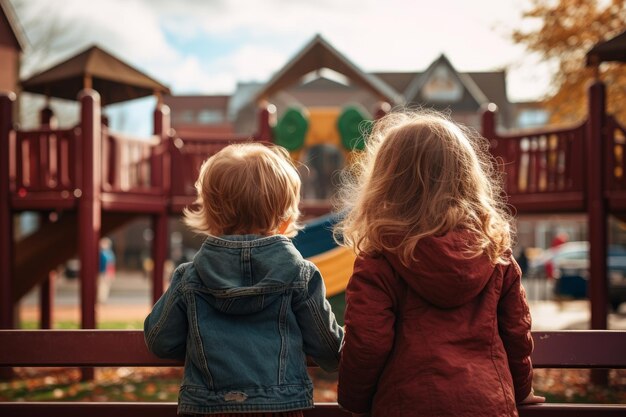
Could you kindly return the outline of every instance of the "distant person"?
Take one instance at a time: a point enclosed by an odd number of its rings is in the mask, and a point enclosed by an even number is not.
[[[501,185],[496,180],[484,140],[435,112],[399,112],[390,114],[376,123],[354,172],[359,174],[349,179],[344,194],[347,213],[336,231],[358,255],[346,292],[345,337],[339,370],[338,403],[354,414],[378,417],[434,416],[517,416],[516,404],[543,402],[545,398],[535,396],[532,387],[533,372],[530,357],[532,349],[531,320],[525,294],[520,282],[521,272],[511,253],[510,219],[500,201]]]
[[[561,232],[556,234],[552,240],[550,247],[552,248],[556,248],[569,241],[569,235],[565,232]]]
[[[520,250],[518,257],[516,259],[520,268],[523,277],[524,276],[525,276],[528,270],[529,264],[529,260],[526,252],[526,248],[523,246]]]
[[[116,275],[116,257],[113,249],[112,240],[107,237],[100,239],[99,262],[98,302],[106,302],[109,296],[111,287]]]
[[[299,212],[300,179],[285,149],[251,143],[228,146],[204,162],[197,183],[198,209],[184,211],[187,226],[208,236],[192,262],[183,264],[176,269],[169,287],[145,320],[144,331],[147,347],[158,356],[186,361],[177,412],[184,415],[303,417],[302,409],[313,408],[312,383],[307,372],[306,354],[326,370],[336,370],[339,360],[339,349],[343,334],[325,297],[324,283],[317,266],[301,257],[289,238],[297,233]]]

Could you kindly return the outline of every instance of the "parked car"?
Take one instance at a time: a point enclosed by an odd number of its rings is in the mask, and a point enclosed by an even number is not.
[[[565,243],[555,248],[548,249],[541,255],[530,262],[527,277],[531,279],[555,279],[555,295],[567,295],[575,297],[585,297],[587,293],[587,287],[589,263],[589,243],[585,241],[574,241]],[[626,302],[626,247],[619,245],[609,245],[608,252],[607,266],[608,270],[609,300],[612,308],[616,310],[622,302]]]

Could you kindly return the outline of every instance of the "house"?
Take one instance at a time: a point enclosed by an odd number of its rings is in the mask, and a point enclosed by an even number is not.
[[[504,70],[485,72],[462,72],[457,70],[445,55],[441,55],[425,71],[405,72],[365,72],[353,63],[324,39],[318,35],[278,71],[271,79],[264,83],[258,82],[239,83],[231,96],[171,96],[164,98],[172,112],[172,124],[182,137],[186,131],[207,135],[226,133],[251,134],[256,130],[256,109],[260,102],[269,102],[276,106],[278,119],[290,108],[306,109],[309,114],[320,108],[335,108],[338,112],[347,106],[358,106],[366,116],[372,118],[382,102],[392,107],[396,106],[433,108],[447,112],[459,122],[479,129],[482,107],[489,103],[495,103],[499,110],[499,123],[502,128],[516,127],[514,105],[508,101],[506,90],[506,74]]]

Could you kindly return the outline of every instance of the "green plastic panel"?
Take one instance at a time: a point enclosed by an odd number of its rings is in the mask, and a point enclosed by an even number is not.
[[[288,108],[280,119],[273,131],[276,144],[285,148],[290,151],[294,151],[300,149],[304,144],[309,125],[308,121],[300,110],[295,108]]]

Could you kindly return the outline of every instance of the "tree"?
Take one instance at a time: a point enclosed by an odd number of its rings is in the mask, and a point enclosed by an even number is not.
[[[545,101],[545,105],[551,114],[551,123],[570,123],[583,120],[587,114],[586,100],[588,83],[594,78],[594,69],[586,67],[586,54],[596,43],[610,38],[626,30],[626,0],[531,0],[532,8],[523,14],[524,20],[535,19],[539,24],[534,30],[513,30],[512,37],[514,41],[525,45],[529,51],[538,53],[547,61],[557,63],[558,70],[553,77],[553,91]],[[614,114],[622,124],[626,122],[626,63],[602,63],[599,68],[599,76],[606,83],[608,112]]]

